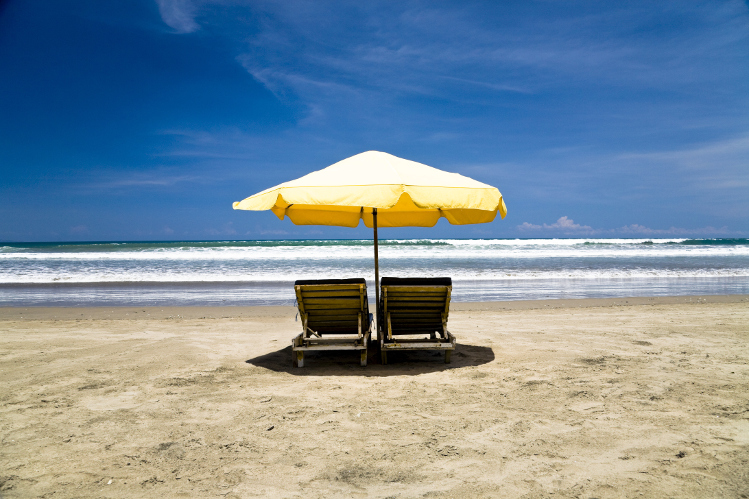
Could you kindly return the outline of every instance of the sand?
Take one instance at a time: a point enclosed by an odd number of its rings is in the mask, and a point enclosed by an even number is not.
[[[455,304],[448,325],[459,341],[451,365],[429,352],[390,356],[391,364],[380,366],[373,351],[368,368],[359,367],[357,353],[342,352],[308,355],[303,369],[291,368],[290,339],[300,329],[293,307],[155,308],[0,308],[0,497],[19,497],[380,497],[384,498],[439,497],[749,497],[749,296]]]

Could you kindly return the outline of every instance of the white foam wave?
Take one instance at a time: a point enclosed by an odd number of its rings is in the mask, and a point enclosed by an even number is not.
[[[129,269],[114,270],[106,272],[64,272],[38,271],[20,275],[0,274],[0,284],[46,284],[63,283],[80,284],[103,283],[146,283],[153,282],[170,283],[207,282],[264,282],[293,281],[297,279],[323,279],[331,276],[352,277],[371,277],[372,269],[330,267],[326,266],[321,268],[298,268],[285,271],[273,270],[260,270],[249,273],[245,272],[225,272],[173,271],[163,272],[133,271]],[[455,281],[504,281],[554,279],[584,279],[588,280],[646,278],[699,278],[728,277],[749,278],[749,268],[697,269],[655,269],[640,268],[636,269],[572,269],[504,271],[500,269],[492,270],[451,269],[447,272],[443,268],[431,272],[418,269],[418,275],[426,277],[442,276],[448,273]],[[393,276],[413,276],[416,272],[407,269],[386,273]]]
[[[686,246],[630,245],[626,246],[606,245],[601,246],[587,245],[579,246],[529,245],[517,246],[493,244],[458,244],[454,246],[381,246],[379,253],[381,259],[396,258],[437,259],[504,259],[587,258],[639,258],[749,256],[749,246]],[[125,252],[121,251],[103,252],[26,252],[0,253],[0,262],[31,261],[232,261],[265,260],[263,261],[350,259],[372,258],[373,247],[360,246],[280,246],[276,247],[237,247],[170,249],[163,248],[155,250]]]
[[[660,243],[684,241],[680,239],[645,240],[540,239],[536,240],[440,240],[417,244],[412,241],[401,241],[409,244],[386,244],[380,247],[381,275],[449,275],[459,280],[595,279],[681,277],[749,277],[749,245],[685,245]],[[0,284],[150,282],[224,282],[287,281],[302,278],[315,278],[368,276],[372,270],[373,247],[360,242],[356,244],[243,246],[231,245],[207,247],[194,246],[156,247],[135,246],[131,249],[83,251],[69,251],[45,249],[0,252]]]

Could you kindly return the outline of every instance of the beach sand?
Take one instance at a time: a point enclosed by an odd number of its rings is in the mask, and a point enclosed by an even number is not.
[[[726,296],[482,303],[455,303],[448,325],[459,341],[451,365],[430,352],[390,355],[390,364],[382,367],[372,351],[369,367],[360,368],[356,352],[307,354],[304,369],[291,368],[290,339],[301,330],[292,307],[154,308],[0,308],[0,497],[307,497],[582,497],[749,497],[749,296]]]

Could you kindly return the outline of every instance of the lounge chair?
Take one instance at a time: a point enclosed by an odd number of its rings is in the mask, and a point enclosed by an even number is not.
[[[367,349],[371,334],[371,317],[369,313],[365,279],[332,279],[328,280],[299,280],[295,282],[295,290],[303,332],[292,340],[292,349],[293,361],[299,367],[303,367],[304,352],[323,350],[359,350],[361,366],[367,366]]]
[[[378,334],[382,364],[386,364],[388,351],[411,350],[436,350],[445,352],[445,363],[449,363],[456,343],[455,338],[447,329],[452,283],[450,278],[403,278],[383,277],[381,281],[380,312],[378,323]],[[401,338],[409,335],[429,336],[422,338]]]

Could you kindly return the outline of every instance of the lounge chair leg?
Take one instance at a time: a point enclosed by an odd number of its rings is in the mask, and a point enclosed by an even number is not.
[[[297,363],[297,367],[302,368],[303,366],[304,352],[302,351],[297,351],[296,354]]]
[[[365,350],[361,350],[360,356],[360,364],[362,367],[366,367],[367,363],[367,351]]]
[[[386,365],[387,363],[387,352],[382,351],[381,354],[381,363],[382,365]]]
[[[445,363],[447,364],[451,363],[451,356],[452,350],[446,350],[445,353]]]

